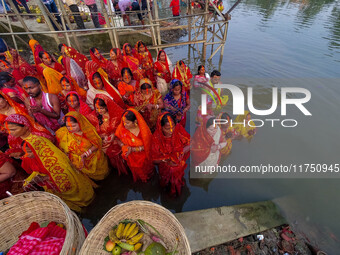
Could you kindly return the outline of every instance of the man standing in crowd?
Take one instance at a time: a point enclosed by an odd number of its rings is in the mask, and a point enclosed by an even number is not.
[[[61,25],[62,25],[61,17],[59,16],[59,12],[55,2],[54,0],[42,0],[44,4],[47,8],[51,14],[54,13],[58,23]],[[55,25],[53,21],[51,21],[53,26],[56,31],[59,30]]]
[[[85,29],[85,26],[78,7],[78,0],[66,0],[66,3],[69,7],[72,12],[72,14],[74,17],[75,21],[77,25],[77,29]]]
[[[91,17],[95,27],[97,28],[101,28],[101,26],[99,22],[98,7],[97,9],[96,1],[94,0],[84,0],[85,4],[87,5],[90,10],[91,14]]]

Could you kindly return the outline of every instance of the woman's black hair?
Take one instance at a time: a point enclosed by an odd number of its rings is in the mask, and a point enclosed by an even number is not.
[[[145,48],[146,47],[145,43],[143,41],[139,41],[137,44],[137,48],[139,51],[139,48],[142,44]]]
[[[148,83],[144,83],[141,85],[141,89],[143,90],[150,89],[153,87]]]
[[[183,89],[183,85],[181,81],[177,80],[179,81],[177,81],[173,84],[172,89],[173,89],[178,86],[181,86],[181,91]]]
[[[65,80],[66,82],[70,83],[70,81],[67,77],[63,76],[60,80],[60,84],[61,83]]]
[[[117,55],[117,48],[112,48],[111,50]]]
[[[123,117],[124,115],[126,119],[132,122],[135,122],[137,119],[135,115],[132,111],[127,110],[124,114]]]
[[[129,46],[132,50],[132,46],[128,43],[124,48],[125,48]]]
[[[159,58],[161,53],[164,52],[164,54],[166,54],[164,50],[161,50],[158,52],[157,59]]]
[[[198,67],[197,76],[202,68],[203,67],[205,66],[203,65],[199,65]]]
[[[94,78],[100,78],[102,81],[101,76],[99,72],[95,72],[92,77],[92,81]]]
[[[0,93],[0,98],[5,99],[1,94]]]
[[[133,75],[131,69],[127,67],[126,67],[121,70],[121,75],[123,78],[124,73],[127,71],[130,75],[133,80]]]
[[[64,45],[65,44],[60,44],[59,43],[58,48],[60,52],[61,50]]]
[[[77,94],[72,93],[72,94],[67,95],[66,100],[72,95],[76,97],[79,103],[79,98]]]
[[[25,125],[23,124],[16,123],[12,122],[8,122],[6,123],[16,125],[21,127],[25,127]]]
[[[46,51],[40,51],[39,54],[39,58],[43,59],[42,58],[42,57],[46,52],[51,58],[51,54]]]
[[[71,122],[76,123],[78,123],[78,121],[76,120],[77,119],[71,116],[65,116],[65,122],[67,122],[66,119],[68,118]]]
[[[179,62],[180,65],[184,64],[184,62],[185,61],[181,60]]]
[[[168,123],[169,123],[168,117],[170,117],[173,122],[175,123],[175,122],[171,114],[170,113],[166,113],[162,118],[161,121],[161,125],[162,127],[166,125]]]
[[[206,124],[206,128],[209,128],[213,123],[215,119],[214,117],[210,118],[209,118]]]
[[[99,50],[95,47],[91,47],[93,48],[90,48],[90,51],[93,53],[95,53],[95,50]]]
[[[231,119],[230,115],[226,112],[224,112],[223,114],[222,112],[221,119],[226,120],[226,119],[230,120]]]
[[[94,105],[98,105],[97,104],[102,107],[105,107],[107,111],[107,106],[104,100],[100,98],[95,98],[94,101]],[[97,113],[97,117],[99,122],[99,125],[102,125],[103,123],[103,116]]]

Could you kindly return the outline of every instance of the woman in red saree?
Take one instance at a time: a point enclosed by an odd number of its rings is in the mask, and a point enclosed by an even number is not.
[[[101,91],[107,92],[108,94],[121,108],[126,109],[126,107],[122,97],[119,91],[102,75],[98,72],[94,72],[90,77],[90,83],[89,89],[87,93],[87,101],[92,100],[90,99],[94,100],[95,95],[98,93],[102,93]]]
[[[124,67],[127,67],[127,64],[124,62],[123,57],[119,48],[112,48],[110,51],[110,62],[113,64],[108,66],[108,72],[110,73],[111,77],[115,82],[112,84],[117,85],[118,83],[118,82],[122,80],[121,72]]]
[[[59,49],[63,56],[69,57],[73,59],[79,65],[83,72],[84,73],[86,72],[85,67],[86,63],[88,60],[88,58],[84,55],[80,53],[76,50],[75,49],[64,44],[59,44]]]
[[[10,97],[15,101],[22,104],[26,101],[27,101],[28,96],[26,92],[23,90],[21,86],[17,84],[14,78],[11,73],[5,72],[1,72],[0,75],[0,79],[1,91]]]
[[[141,67],[141,64],[138,59],[134,55],[133,49],[129,43],[125,43],[123,46],[123,59],[132,72],[133,74],[133,78],[138,81],[144,77],[144,71]]]
[[[70,112],[74,111],[78,112],[84,116],[87,117],[92,111],[90,107],[84,102],[77,92],[73,91],[70,91],[66,96],[66,101],[65,99],[68,108],[68,112]]]
[[[138,90],[134,95],[134,99],[135,109],[140,113],[141,113],[144,119],[150,128],[151,132],[155,131],[158,116],[161,111],[164,107],[162,97],[158,90],[153,88],[152,82],[149,79],[145,78],[140,81],[141,85],[140,85]]]
[[[190,155],[190,136],[181,125],[175,123],[170,113],[165,112],[158,117],[157,128],[152,138],[152,144],[151,153],[153,162],[158,165],[158,168],[161,186],[165,187],[170,184],[171,188],[170,189],[171,194],[176,195],[176,192],[179,196],[181,193],[181,189],[184,184],[184,172],[187,166],[186,161]]]
[[[89,115],[87,117],[88,119],[96,129],[97,132],[102,139],[103,143],[102,149],[109,159],[112,166],[118,171],[119,175],[128,173],[126,163],[122,157],[122,151],[121,147],[118,143],[118,140],[115,136],[115,132],[121,120],[124,110],[118,105],[110,98],[103,94],[97,94],[94,100],[95,111],[94,111]]]
[[[139,180],[146,182],[153,175],[154,171],[154,167],[151,160],[150,150],[151,148],[151,140],[152,136],[149,128],[143,118],[135,109],[129,108],[124,114],[120,123],[115,133],[116,137],[119,139],[122,149],[122,156],[126,161],[133,175],[133,179],[135,182]]]
[[[143,41],[138,41],[135,46],[136,56],[139,61],[140,64],[142,69],[144,70],[144,76],[145,78],[149,78],[152,82],[154,85],[156,81],[155,80],[153,68],[154,66],[153,59],[151,54],[147,48],[147,47]]]
[[[78,86],[78,85],[71,77],[67,76],[63,76],[60,80],[60,83],[62,87],[62,91],[58,94],[59,102],[60,100],[61,109],[62,109],[64,114],[66,114],[68,111],[67,103],[66,101],[66,97],[69,92],[73,91],[77,92],[78,96],[80,96],[83,101],[86,100],[86,91]]]
[[[118,88],[119,92],[123,99],[126,104],[131,106],[134,105],[134,94],[138,87],[139,82],[138,82],[135,80],[133,80],[133,75],[130,69],[131,68],[123,68],[121,72],[122,78],[122,82],[121,80],[118,84]]]
[[[191,80],[193,76],[190,70],[185,64],[182,60],[181,60],[177,62],[177,63],[172,74],[172,78],[180,80],[183,84],[183,87],[186,92],[189,93],[190,91],[191,86],[190,81]]]
[[[164,50],[160,50],[158,53],[157,60],[154,64],[154,71],[156,78],[157,88],[162,95],[164,96],[167,94],[168,90],[168,84],[170,83],[171,79],[172,64],[170,60],[168,58]]]

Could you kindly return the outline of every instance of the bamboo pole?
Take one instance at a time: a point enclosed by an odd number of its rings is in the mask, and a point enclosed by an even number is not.
[[[228,24],[229,26],[228,20],[225,24],[224,36],[223,37],[223,42],[221,50],[221,57],[223,58],[224,53],[224,49],[227,38]]]
[[[6,14],[8,14],[6,8],[5,2],[6,1],[2,0],[2,3],[6,17],[7,17],[7,21],[9,26],[10,32],[13,33],[13,31],[12,27],[11,22],[8,15]],[[16,50],[18,51],[17,43],[16,42],[15,37],[16,36],[12,35],[12,39]]]
[[[206,60],[206,51],[207,47],[206,43],[207,39],[207,34],[208,24],[207,26],[208,19],[208,15],[210,14],[205,14],[204,17],[204,21],[203,25],[204,27],[204,31],[203,38],[205,42],[203,44],[202,56],[204,61]],[[205,0],[205,13],[209,12],[208,11],[209,4],[209,0]]]
[[[57,0],[57,5],[58,3],[60,10],[61,8],[62,15],[63,17],[61,19],[64,32],[65,31],[67,30],[66,24],[65,23],[65,19],[63,19],[67,17],[64,14],[64,7],[62,3],[60,5],[60,0]],[[66,37],[67,44],[71,47],[72,47],[72,45],[67,32],[66,34],[65,32],[64,36]]]
[[[101,0],[99,1],[101,5],[102,11],[104,13],[104,17],[107,25],[109,27],[107,28],[111,28],[110,23],[110,22],[105,6],[103,1]],[[109,29],[108,33],[109,33],[109,35],[111,43],[112,48],[116,47],[115,46],[114,37],[112,30],[112,29]]]
[[[14,36],[24,44],[28,46],[29,46],[27,42],[17,35],[14,35]],[[0,25],[8,31],[10,32],[10,28],[5,24],[1,21],[0,20]],[[13,36],[13,34],[11,35]]]
[[[191,29],[192,19],[190,16],[188,19],[188,40],[191,41]],[[188,0],[188,14],[191,15],[192,13],[191,0]]]
[[[8,1],[9,5],[10,3],[11,8],[14,12],[18,18],[22,25],[25,30],[26,31],[28,32],[29,30],[20,14],[16,8],[13,2],[12,1]],[[33,39],[33,36],[29,34],[28,37],[31,39]]]
[[[42,13],[45,18],[47,24],[50,30],[51,31],[55,31],[55,30],[52,24],[50,18],[49,20],[49,15],[47,14],[48,10],[47,9],[43,3],[41,3],[43,2],[39,0],[37,1],[36,1]],[[60,44],[60,41],[57,35],[58,34],[53,33],[53,36],[55,40],[58,45]],[[47,12],[45,11],[47,10]]]
[[[111,2],[108,2],[109,14],[110,19],[111,17],[112,27],[112,32],[113,32],[115,48],[120,48],[119,38],[117,32],[115,21],[115,18],[117,18],[117,16],[113,14],[111,6]],[[108,0],[110,1],[112,0]]]
[[[63,2],[60,0],[58,0],[59,5],[63,16],[62,21],[66,20],[66,22],[70,30],[71,30],[72,36],[76,45],[77,48],[80,52],[81,48],[81,47],[76,34],[71,28],[72,28],[72,26],[66,11]],[[68,41],[67,39],[68,43],[71,47],[71,43],[69,38]],[[66,30],[66,26],[64,26],[64,22],[63,21],[64,30]],[[66,34],[66,38],[68,38],[68,33],[64,33]]]
[[[147,1],[147,6],[149,21],[151,27],[150,31],[153,45],[153,48],[154,46],[157,52],[158,52],[159,48],[158,49],[157,39],[156,41],[154,26],[152,26],[153,24],[153,20],[151,12],[150,5],[149,1],[147,0],[146,3]]]
[[[155,0],[153,1],[154,5],[155,18],[154,22],[156,25],[156,32],[158,41],[158,45],[161,45],[162,44],[160,32],[160,25],[159,21],[155,21],[159,19],[158,10],[158,5],[157,0]]]
[[[213,25],[212,38],[212,43],[214,43],[215,39],[215,24]],[[211,49],[211,53],[209,54],[213,54],[214,44],[212,44]],[[217,17],[214,17],[214,21],[216,18]]]

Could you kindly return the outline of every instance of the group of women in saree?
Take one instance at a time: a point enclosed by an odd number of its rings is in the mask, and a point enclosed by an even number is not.
[[[185,129],[186,121],[186,114],[190,108],[190,101],[189,97],[192,75],[189,69],[182,61],[178,61],[174,69],[164,50],[159,50],[155,63],[145,44],[141,41],[137,42],[134,48],[129,44],[124,44],[122,51],[116,48],[110,50],[110,59],[104,58],[97,48],[90,48],[90,60],[76,50],[64,44],[58,45],[62,56],[57,60],[55,56],[45,51],[37,41],[31,40],[29,44],[32,50],[35,64],[30,66],[16,51],[10,50],[5,62],[8,73],[13,76],[12,87],[18,86],[19,101],[5,85],[0,92],[0,146],[4,152],[0,156],[0,185],[3,181],[14,180],[19,176],[24,176],[22,188],[26,190],[42,189],[60,196],[74,211],[90,204],[94,197],[94,188],[98,187],[98,182],[107,177],[112,167],[120,175],[131,173],[134,181],[146,182],[155,174],[157,165],[160,179],[160,185],[169,189],[172,195],[180,194],[184,181],[184,173],[190,149],[190,136]],[[55,130],[55,135],[37,122],[36,115],[31,115],[27,102],[31,100],[25,90],[27,77],[35,77],[39,82],[40,89],[45,93],[53,94],[58,97],[63,116],[61,127]],[[212,119],[205,118],[195,134],[193,144],[193,160],[200,165],[206,158],[213,158],[217,162],[221,153],[228,154],[231,148],[231,138],[227,138],[230,132],[235,132],[228,126],[222,126],[215,129],[211,128]],[[24,175],[18,175],[10,158],[21,159],[21,168],[25,170]],[[203,67],[196,78],[201,82],[209,82]],[[7,182],[5,189],[11,192],[19,192],[14,184],[12,190]],[[241,128],[239,132],[246,136],[251,134]]]

